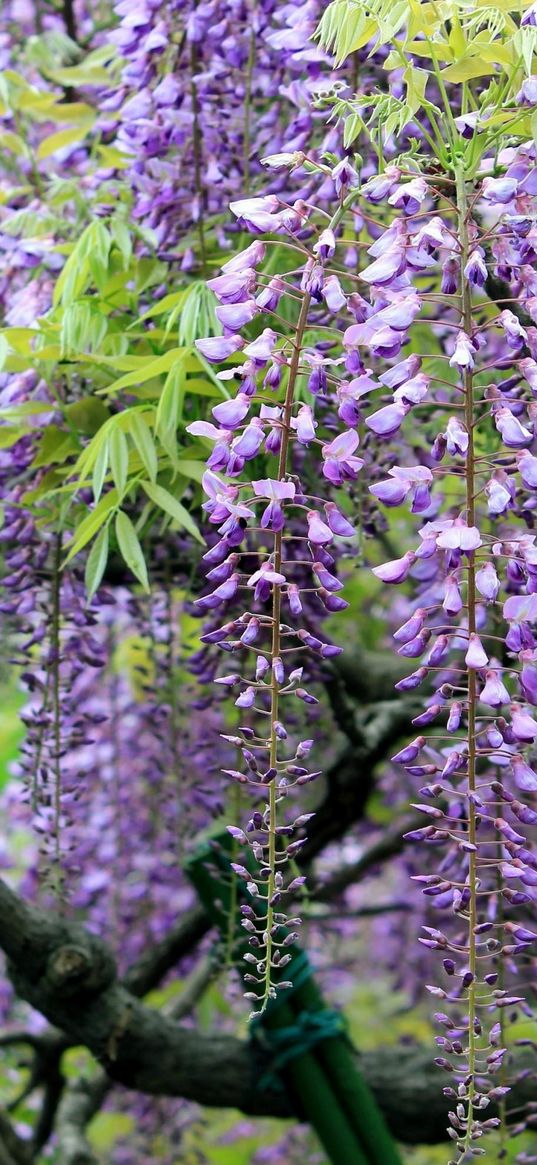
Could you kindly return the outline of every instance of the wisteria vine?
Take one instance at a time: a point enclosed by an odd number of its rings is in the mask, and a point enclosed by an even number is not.
[[[530,1019],[535,998],[537,770],[537,553],[534,530],[537,487],[536,4],[340,0],[278,5],[272,0],[120,1],[94,13],[80,0],[60,11],[13,0],[2,15],[0,112],[5,150],[0,226],[1,376],[2,613],[11,652],[29,697],[21,716],[27,735],[2,802],[15,822],[39,836],[40,851],[21,876],[25,892],[43,902],[51,890],[63,913],[81,912],[102,935],[113,929],[121,970],[166,933],[194,897],[180,866],[196,835],[225,813],[232,836],[235,878],[246,880],[247,995],[257,1016],[293,985],[285,975],[303,916],[304,861],[322,735],[330,719],[320,693],[340,681],[341,642],[371,616],[391,632],[402,671],[394,687],[418,735],[402,741],[378,780],[389,804],[407,799],[425,823],[407,831],[402,868],[423,892],[420,978],[438,1004],[437,1066],[445,1073],[455,1165],[485,1154],[483,1135],[498,1128],[499,1161],[507,1157],[507,1132],[535,1127],[535,1116],[510,1107],[517,1043],[520,1017]],[[393,970],[406,914],[379,927],[382,965]],[[200,459],[210,445],[203,479],[206,586],[197,576]],[[224,975],[234,954],[234,918],[230,918]],[[127,569],[151,595],[126,590]],[[137,1159],[121,1146],[113,1161]],[[84,558],[87,598],[76,552]],[[137,844],[125,844],[125,822]]]
[[[228,652],[257,639],[261,627],[271,628],[271,644],[257,649],[256,683],[238,673],[217,680],[243,688],[236,703],[270,719],[270,733],[241,728],[233,741],[242,751],[246,768],[229,774],[252,787],[268,786],[268,805],[242,829],[230,827],[243,844],[253,839],[263,910],[244,908],[246,928],[260,954],[245,956],[256,968],[251,995],[262,1007],[281,984],[270,979],[281,965],[277,928],[286,918],[273,910],[285,888],[281,869],[285,856],[275,841],[304,823],[303,816],[281,827],[275,823],[276,804],[289,789],[317,774],[278,760],[277,740],[288,735],[279,718],[280,697],[289,693],[303,671],[288,673],[281,657],[283,636],[297,635],[301,647],[329,655],[338,651],[280,622],[282,600],[299,616],[292,563],[282,557],[282,545],[297,537],[308,545],[316,597],[333,612],[344,605],[333,563],[340,536],[352,537],[353,500],[336,510],[331,491],[367,475],[369,494],[385,506],[400,506],[407,498],[422,521],[419,547],[373,570],[384,584],[414,583],[409,616],[394,633],[400,655],[423,662],[396,686],[403,693],[427,685],[425,710],[413,720],[420,729],[435,725],[393,756],[412,777],[428,781],[419,789],[429,824],[407,835],[409,841],[450,844],[437,874],[416,875],[428,895],[456,918],[456,933],[428,926],[420,942],[444,953],[445,986],[428,989],[454,1006],[454,1017],[439,1012],[439,1066],[456,1076],[449,1134],[457,1147],[457,1165],[483,1152],[479,1139],[502,1122],[483,1113],[493,1099],[505,1113],[506,1009],[526,1008],[524,978],[530,970],[536,933],[526,919],[535,903],[535,864],[525,827],[534,826],[537,777],[530,764],[537,727],[529,709],[535,704],[536,654],[532,628],[534,535],[508,525],[515,514],[530,524],[536,462],[532,453],[535,373],[533,204],[535,147],[487,130],[491,112],[468,112],[466,87],[458,110],[436,68],[435,75],[449,145],[443,149],[437,108],[429,105],[417,125],[435,160],[409,157],[363,179],[346,158],[330,171],[339,206],[325,226],[312,201],[289,204],[271,194],[231,204],[242,226],[257,234],[286,237],[302,263],[265,283],[253,270],[263,259],[264,245],[255,241],[208,283],[218,298],[224,337],[197,342],[205,357],[218,364],[242,351],[238,396],[212,410],[218,426],[196,422],[189,430],[216,442],[208,464],[225,470],[225,480],[209,469],[204,479],[208,511],[222,538],[205,558],[222,564],[208,576],[220,585],[197,603],[202,610],[217,607],[253,585],[257,601],[271,602],[271,616],[250,611],[209,636]],[[262,529],[274,530],[274,540],[253,576],[240,568],[251,547],[228,556],[232,531],[234,549]],[[245,463],[259,455],[279,453],[277,469],[267,480],[242,481]],[[302,446],[310,452],[313,475],[326,486],[324,497],[309,494],[292,456]],[[354,251],[373,260],[355,272],[339,258],[344,222],[355,238]],[[239,333],[253,318],[277,310],[274,326],[247,343]],[[423,354],[412,330],[425,315],[436,352]],[[517,121],[517,102],[534,103],[529,81],[512,100],[510,132]],[[281,304],[287,295],[295,302],[295,327],[289,332]],[[408,414],[424,428],[400,449]],[[303,162],[291,153],[266,159],[268,165],[293,167]],[[288,511],[301,508],[301,534],[287,533]],[[258,525],[252,494],[272,501]],[[267,404],[266,390],[283,385],[277,406]],[[308,329],[317,326],[317,344],[307,345]],[[395,462],[381,480],[389,449]],[[268,752],[261,767],[252,749]],[[440,266],[440,291],[430,280]],[[521,27],[535,26],[531,9]],[[336,414],[344,430],[333,437]],[[397,359],[410,340],[411,355]],[[505,984],[518,975],[516,991]]]

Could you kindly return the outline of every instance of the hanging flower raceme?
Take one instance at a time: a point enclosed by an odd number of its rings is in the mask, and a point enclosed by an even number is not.
[[[260,869],[254,883],[247,875],[256,906],[243,906],[243,924],[249,935],[249,997],[260,1007],[286,982],[280,973],[289,961],[282,925],[295,923],[287,919],[281,904],[287,891],[297,889],[297,880],[286,877],[285,865],[306,842],[301,833],[309,814],[287,819],[282,802],[319,774],[307,765],[312,739],[296,739],[294,707],[314,706],[318,701],[307,685],[310,655],[322,661],[337,655],[341,649],[315,635],[305,614],[313,599],[328,614],[347,608],[334,565],[340,540],[353,538],[354,527],[332,497],[333,489],[355,481],[363,465],[356,428],[345,427],[334,436],[333,422],[326,438],[322,407],[316,420],[317,384],[307,403],[297,394],[305,378],[312,379],[304,337],[312,314],[316,310],[335,243],[331,227],[323,232],[304,268],[282,279],[282,285],[299,303],[295,327],[290,336],[278,332],[276,320],[247,345],[241,336],[198,342],[205,357],[218,363],[240,349],[246,359],[237,371],[240,388],[234,398],[214,407],[213,416],[219,427],[195,421],[189,430],[215,443],[202,484],[207,498],[205,509],[219,536],[205,555],[211,590],[196,602],[200,613],[213,613],[240,599],[243,611],[217,629],[212,625],[201,639],[251,663],[217,676],[217,682],[234,692],[240,722],[235,735],[226,738],[238,749],[243,764],[226,770],[231,779],[249,788],[262,805],[255,807],[245,829],[230,827],[237,842],[251,845]],[[233,206],[242,224],[257,234],[262,228],[286,234],[291,241],[308,220],[304,206],[289,207],[272,198],[251,198]],[[256,241],[210,282],[220,304],[232,295],[238,308],[253,293],[252,274],[264,258],[264,246]],[[257,278],[263,313],[270,318],[273,305],[263,294],[263,272]],[[256,477],[254,461],[262,452],[268,476]],[[320,498],[304,482],[326,483],[326,494]],[[237,273],[248,270],[248,286],[237,287]],[[235,862],[236,871],[246,877],[246,868]]]
[[[349,370],[365,361],[400,352],[380,350],[374,325],[376,314],[412,298],[411,283],[421,269],[420,255],[427,254],[427,267],[450,262],[456,279],[446,295],[419,292],[422,313],[432,324],[442,346],[434,360],[411,357],[383,372],[376,381],[393,389],[393,401],[376,406],[368,391],[359,399],[366,426],[378,441],[397,440],[400,457],[411,418],[425,421],[418,465],[394,464],[386,479],[369,485],[371,494],[384,506],[408,505],[425,519],[416,546],[373,570],[384,585],[412,584],[419,599],[395,634],[399,654],[422,662],[395,686],[403,693],[428,684],[424,712],[413,719],[418,727],[435,724],[431,734],[420,735],[393,757],[418,783],[419,804],[428,824],[407,835],[409,840],[449,847],[438,875],[423,874],[424,894],[436,896],[438,908],[449,912],[446,926],[426,927],[422,943],[444,954],[445,985],[429,989],[455,1009],[453,1018],[437,1014],[445,1033],[437,1039],[442,1053],[436,1062],[458,1081],[446,1090],[454,1101],[450,1132],[462,1163],[479,1154],[480,1136],[500,1122],[484,1112],[492,1100],[507,1094],[505,1011],[526,1008],[524,978],[530,971],[535,934],[530,922],[536,899],[536,860],[529,847],[526,828],[536,821],[534,801],[537,779],[530,759],[537,737],[537,724],[533,715],[537,646],[534,632],[535,536],[513,527],[512,518],[527,513],[527,493],[535,490],[532,380],[535,343],[532,329],[523,328],[515,311],[483,312],[477,299],[501,242],[509,238],[514,280],[530,259],[526,245],[507,215],[486,232],[473,213],[488,201],[516,203],[518,182],[487,179],[468,182],[458,169],[449,188],[450,209],[444,225],[435,184],[419,185],[420,200],[414,198],[415,179],[408,182],[409,197],[389,195],[389,203],[404,210],[405,218],[393,221],[368,250],[374,261],[359,275],[370,287],[372,309],[365,307],[366,323],[350,327],[344,335]],[[413,326],[403,306],[404,339]],[[461,487],[443,493],[442,484],[450,479]],[[524,376],[531,390],[520,389]],[[519,907],[521,922],[511,917]]]

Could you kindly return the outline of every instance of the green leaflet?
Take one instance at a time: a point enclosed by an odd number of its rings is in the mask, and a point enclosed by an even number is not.
[[[108,526],[105,526],[98,535],[92,547],[86,563],[85,574],[85,583],[89,598],[92,598],[101,583],[108,558],[109,532]]]
[[[146,591],[150,590],[146,564],[141,545],[131,520],[125,512],[120,510],[116,515],[115,530],[119,549],[124,561]]]
[[[147,482],[142,482],[143,489],[152,502],[166,513],[170,515],[178,525],[186,530],[201,544],[205,546],[205,541],[192,517],[183,505],[166,489],[160,485]]]
[[[119,503],[119,497],[116,489],[112,489],[104,496],[90,513],[85,517],[80,525],[75,531],[73,541],[70,546],[64,565],[68,563],[94,537],[113,514]]]

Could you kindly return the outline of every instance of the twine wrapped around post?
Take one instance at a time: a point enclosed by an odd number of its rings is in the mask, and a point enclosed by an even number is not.
[[[312,1125],[333,1165],[401,1165],[401,1159],[374,1099],[356,1065],[356,1056],[349,1039],[344,1018],[339,1012],[326,1008],[321,993],[316,985],[307,955],[295,943],[289,949],[292,959],[285,969],[285,976],[294,986],[278,994],[251,1023],[251,1038],[268,1056],[268,1066],[259,1080],[259,1088],[287,1088],[299,1116]],[[187,866],[187,872],[214,924],[225,934],[228,928],[228,910],[232,906],[230,836],[224,832],[200,847]],[[241,972],[241,955],[248,946],[236,916],[235,928],[237,933],[236,962]],[[238,901],[250,899],[246,885],[239,879]]]

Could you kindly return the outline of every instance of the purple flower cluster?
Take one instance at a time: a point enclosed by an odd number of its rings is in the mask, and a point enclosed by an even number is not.
[[[393,167],[361,188],[348,165],[340,205],[330,225],[319,230],[308,202],[284,203],[273,195],[243,200],[231,208],[250,232],[286,238],[305,253],[300,270],[263,279],[264,244],[259,238],[209,282],[218,299],[223,336],[198,343],[205,357],[217,364],[241,353],[243,362],[229,374],[240,380],[237,396],[212,410],[218,425],[194,425],[192,431],[215,442],[204,481],[209,517],[222,537],[206,556],[214,589],[199,601],[200,610],[212,610],[249,588],[271,613],[248,612],[210,635],[228,653],[255,644],[255,677],[235,672],[220,681],[239,689],[237,707],[251,709],[268,730],[242,726],[233,739],[245,763],[229,775],[252,788],[269,785],[269,806],[234,833],[244,845],[251,837],[260,866],[260,909],[245,908],[245,925],[258,952],[250,956],[255,1000],[260,979],[270,993],[270,966],[279,967],[275,908],[283,890],[275,820],[276,804],[294,785],[312,778],[307,770],[296,775],[297,754],[280,761],[277,742],[288,735],[280,717],[281,697],[293,693],[306,700],[295,668],[289,673],[281,642],[326,651],[299,628],[281,621],[286,608],[296,621],[301,603],[286,563],[287,513],[300,506],[317,596],[332,611],[343,605],[333,559],[334,537],[351,535],[348,517],[329,500],[331,488],[353,483],[366,463],[370,495],[385,507],[407,506],[420,519],[419,544],[373,570],[383,584],[413,584],[418,596],[395,635],[398,653],[419,666],[396,685],[403,694],[427,683],[434,690],[414,722],[421,733],[393,757],[419,785],[420,808],[428,822],[408,839],[450,847],[439,874],[423,875],[424,893],[452,914],[456,930],[425,927],[424,944],[445,951],[446,986],[433,991],[454,1004],[439,1062],[459,1080],[450,1133],[463,1159],[478,1152],[479,1137],[498,1122],[480,1118],[499,1087],[487,1077],[504,1071],[504,1010],[524,1006],[524,996],[503,986],[516,958],[528,967],[537,933],[523,919],[534,908],[537,865],[526,834],[537,821],[537,776],[529,758],[537,738],[537,641],[534,636],[535,536],[529,532],[535,485],[533,373],[537,367],[537,329],[520,318],[535,314],[535,258],[531,209],[534,204],[534,148],[525,146],[504,156],[505,177],[468,183],[459,171],[441,194],[432,182]],[[353,221],[374,236],[357,276],[339,262],[338,227],[350,206]],[[302,444],[318,462],[326,498],[308,496],[293,466],[293,456]],[[280,313],[248,342],[240,332],[259,316],[276,312],[284,295],[294,296],[296,325],[290,338],[282,331]],[[417,317],[428,319],[437,351],[431,358],[403,354]],[[488,311],[482,292],[490,272],[513,288],[512,307]],[[341,337],[343,358],[328,344],[307,345],[309,322],[335,320]],[[249,481],[246,464],[262,452],[277,457],[277,470],[269,479]],[[403,440],[408,414],[425,424],[415,444],[418,463],[413,464]],[[242,555],[252,553],[251,536],[263,540],[256,572],[241,572]],[[385,202],[391,217],[381,227],[368,208]],[[375,482],[376,465],[385,463],[391,446],[393,459],[386,477]],[[496,213],[492,226],[479,225],[490,204]],[[422,287],[439,270],[440,292]],[[322,434],[338,420],[344,429],[328,440]],[[300,376],[308,382],[306,400],[296,392]],[[356,322],[341,327],[347,312]],[[522,921],[510,918],[518,906]]]
[[[283,865],[305,843],[302,837],[283,844],[306,824],[308,814],[278,823],[277,811],[284,798],[319,775],[305,763],[314,741],[306,738],[289,745],[288,698],[314,705],[318,700],[304,684],[304,651],[328,660],[342,650],[316,637],[303,622],[303,596],[311,593],[327,612],[337,612],[349,606],[339,593],[343,585],[334,571],[336,550],[341,540],[354,537],[354,527],[330,495],[325,501],[308,491],[297,471],[304,450],[321,452],[322,476],[330,489],[356,480],[364,461],[355,455],[359,435],[344,423],[341,433],[327,441],[320,436],[312,405],[303,402],[296,392],[309,358],[305,340],[311,308],[322,299],[325,266],[333,252],[331,227],[319,238],[303,271],[267,282],[258,270],[264,259],[265,246],[257,240],[225,265],[222,274],[209,282],[221,306],[217,310],[224,328],[224,336],[197,342],[205,358],[218,364],[240,350],[245,360],[236,371],[240,387],[235,397],[213,407],[214,423],[194,422],[189,431],[214,443],[203,482],[209,521],[217,527],[219,538],[204,556],[212,589],[196,602],[200,613],[214,612],[243,592],[247,610],[239,617],[205,633],[201,641],[215,643],[226,653],[253,654],[255,664],[218,676],[216,682],[238,692],[234,703],[244,717],[235,734],[225,738],[239,750],[241,765],[225,772],[266,800],[264,809],[255,809],[245,829],[229,827],[240,844],[250,843],[260,868],[254,885],[249,877],[256,906],[243,906],[243,925],[250,936],[250,998],[262,1006],[286,981],[274,978],[289,961],[281,928],[287,919],[279,906],[287,889],[296,889],[296,878],[286,888]],[[243,200],[231,207],[243,225],[256,234],[262,229],[284,234],[295,249],[307,223],[308,207],[300,200],[290,205],[270,196]],[[283,293],[297,299],[296,331],[290,339],[278,329],[277,307]],[[269,477],[249,479],[248,464],[263,452],[274,467]],[[238,329],[258,315],[274,318],[247,344]],[[320,364],[315,363],[308,377],[309,386],[318,385]],[[255,554],[255,570],[248,566]]]

